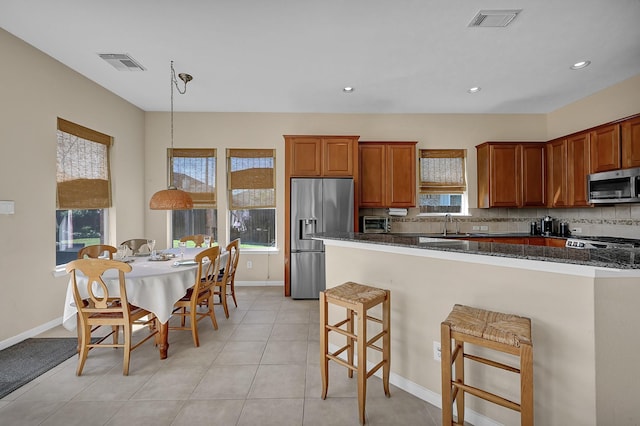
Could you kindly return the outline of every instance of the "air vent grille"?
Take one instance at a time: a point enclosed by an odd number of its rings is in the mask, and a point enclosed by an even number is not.
[[[471,27],[505,27],[511,23],[522,10],[481,10],[471,21],[468,26]]]
[[[139,63],[127,54],[98,54],[100,57],[110,64],[115,68],[120,71],[145,71],[146,69]]]

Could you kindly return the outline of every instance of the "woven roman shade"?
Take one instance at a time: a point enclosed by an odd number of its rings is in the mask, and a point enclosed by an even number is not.
[[[451,194],[466,192],[465,164],[466,150],[462,149],[446,149],[442,150],[420,149],[420,192],[433,194],[442,193]]]
[[[167,153],[170,165],[169,170],[170,171],[169,182],[173,183],[177,188],[188,193],[193,199],[194,208],[216,208],[217,204],[216,193],[216,149],[210,148],[168,148]]]
[[[110,171],[109,166],[109,149],[112,143],[112,137],[107,135],[65,120],[58,117],[57,124],[57,168],[56,178],[57,186],[57,198],[56,203],[57,209],[99,209],[111,207]]]
[[[234,210],[263,208],[275,208],[275,149],[227,149],[228,173],[228,195],[229,209]]]

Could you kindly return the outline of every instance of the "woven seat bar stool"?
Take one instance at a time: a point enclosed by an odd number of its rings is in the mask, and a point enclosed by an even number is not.
[[[389,384],[390,362],[390,291],[351,282],[348,282],[320,293],[320,319],[321,333],[320,337],[322,390],[322,399],[326,399],[328,387],[328,365],[330,360],[348,368],[348,377],[353,378],[353,372],[357,372],[359,413],[360,423],[365,424],[366,380],[379,369],[383,368],[382,380],[385,395],[390,398]],[[346,308],[347,318],[332,325],[328,323],[328,309],[329,303]],[[331,331],[344,335],[346,339],[346,345],[331,354],[328,347],[329,335]],[[382,352],[382,360],[367,372],[367,347]],[[369,340],[367,336],[367,320],[381,325],[381,331]],[[382,319],[369,316],[367,310],[382,304]],[[338,356],[345,350],[347,354],[347,362]],[[357,366],[354,362],[354,345],[357,346]],[[382,339],[381,347],[375,344]]]
[[[441,324],[441,350],[442,386],[442,425],[464,425],[465,392],[488,401],[520,412],[521,426],[533,426],[533,346],[531,336],[531,319],[520,316],[489,311],[462,305],[456,304],[446,319]],[[474,387],[465,382],[464,367],[464,359],[470,360],[519,374],[520,382],[520,404],[485,390]],[[519,368],[514,367],[482,357],[465,353],[465,343],[479,346],[519,357]],[[457,402],[457,422],[453,421],[453,402]],[[452,364],[455,368],[455,377],[453,377]]]

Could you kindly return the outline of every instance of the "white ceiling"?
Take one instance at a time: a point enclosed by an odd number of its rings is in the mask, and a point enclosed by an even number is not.
[[[547,113],[640,73],[640,0],[173,0],[0,0],[0,27],[146,111],[168,111],[170,104],[170,61],[174,59],[176,71],[194,75],[185,95],[176,95],[175,111],[370,113]],[[479,10],[523,9],[507,28],[471,28],[467,26]],[[147,69],[143,72],[120,72],[99,58],[97,53],[128,53]],[[591,67],[578,71],[570,70],[571,63],[590,59]],[[474,95],[466,92],[473,85],[483,89]],[[356,87],[352,94],[342,93],[343,86]],[[2,66],[11,66],[11,58],[3,57]]]

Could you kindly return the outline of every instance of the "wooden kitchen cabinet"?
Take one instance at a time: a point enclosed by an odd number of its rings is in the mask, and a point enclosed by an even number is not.
[[[594,173],[620,169],[621,165],[620,146],[620,124],[613,124],[599,127],[591,131],[590,136],[590,144],[591,172]]]
[[[499,236],[495,237],[480,237],[460,238],[464,240],[485,243],[517,244],[524,245],[529,245],[553,247],[565,247],[566,239],[562,238],[550,238],[541,236],[521,237],[514,237]]]
[[[545,206],[546,202],[545,174],[546,170],[546,164],[545,143],[535,142],[486,142],[477,146],[478,208],[503,207],[536,207]]]
[[[569,205],[569,193],[567,185],[568,168],[567,139],[559,139],[549,142],[547,146],[549,198],[550,207],[565,207]]]
[[[566,239],[564,238],[544,238],[545,246],[550,247],[565,247],[566,245]]]
[[[569,206],[576,207],[580,207],[589,206],[589,199],[587,181],[587,176],[591,173],[590,162],[590,133],[584,132],[567,138],[567,161],[568,165],[567,176],[567,186],[569,194]]]
[[[621,125],[621,137],[622,159],[622,168],[640,167],[640,117],[636,117],[622,122]]]
[[[358,169],[354,166],[357,162],[358,136],[285,136],[285,141],[287,152],[287,163],[289,167],[289,175],[293,177],[353,177]]]
[[[366,208],[378,208],[395,207],[400,208],[415,207],[416,203],[416,142],[367,142],[359,142],[359,187],[360,191],[359,206]]]
[[[548,198],[550,207],[569,207],[588,206],[587,183],[587,176],[590,172],[590,133],[586,132],[551,141],[547,144],[548,178],[549,193]]]

